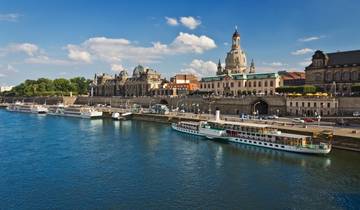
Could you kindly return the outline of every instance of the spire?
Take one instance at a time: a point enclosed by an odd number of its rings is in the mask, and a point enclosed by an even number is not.
[[[253,58],[250,65],[249,73],[255,73],[255,66]]]
[[[217,70],[217,75],[222,75],[223,74],[220,58],[218,63]]]

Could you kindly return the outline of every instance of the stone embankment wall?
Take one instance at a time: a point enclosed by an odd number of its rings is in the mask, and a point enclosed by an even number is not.
[[[41,104],[54,105],[59,103],[63,103],[67,105],[71,105],[75,103],[76,97],[64,97],[58,96],[60,97],[4,97],[0,99],[0,102],[5,103],[14,103],[17,101],[23,102],[26,103],[32,103]]]
[[[342,115],[352,115],[353,112],[358,111],[360,112],[360,97],[340,97],[338,98],[339,108],[338,106],[339,114]]]

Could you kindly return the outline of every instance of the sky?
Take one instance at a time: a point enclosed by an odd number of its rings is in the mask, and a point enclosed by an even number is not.
[[[231,38],[236,26],[241,36],[241,46],[247,55],[248,63],[253,58],[257,72],[275,72],[280,70],[303,71],[305,66],[309,64],[313,52],[319,49],[328,52],[355,50],[360,49],[360,39],[359,14],[360,0],[307,0],[297,1],[275,0],[244,1],[238,0],[217,1],[211,0],[154,1],[146,0],[128,1],[62,0],[50,1],[34,0],[30,1],[0,0],[0,85],[16,85],[27,79],[36,79],[42,77],[51,78],[83,76],[87,78],[93,78],[95,73],[115,74],[124,69],[131,75],[135,66],[139,64],[155,69],[167,78],[181,72],[196,73],[199,77],[215,75],[218,60],[224,63],[225,57],[230,48]]]

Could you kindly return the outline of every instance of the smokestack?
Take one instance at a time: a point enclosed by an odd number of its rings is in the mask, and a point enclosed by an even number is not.
[[[218,121],[220,121],[220,110],[217,109],[216,112],[216,116],[215,120]]]

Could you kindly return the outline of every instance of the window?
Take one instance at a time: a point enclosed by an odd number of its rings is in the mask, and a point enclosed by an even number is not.
[[[268,86],[268,82],[266,80],[264,86],[267,87]]]
[[[256,81],[254,81],[253,84],[254,87],[256,87]]]
[[[261,81],[258,82],[258,87],[261,87]]]
[[[310,107],[310,102],[308,102],[308,107]]]
[[[341,79],[341,72],[336,72],[335,75],[335,79],[336,81],[340,81]]]
[[[302,103],[302,107],[306,106],[305,105],[303,101]]]
[[[327,103],[327,107],[330,108],[330,103]]]
[[[234,87],[234,83],[232,81],[230,84],[232,88]]]
[[[214,83],[212,83],[212,87],[214,90]]]
[[[208,88],[210,89],[210,84],[208,84]]]
[[[251,82],[249,80],[248,85],[248,87],[251,87]]]
[[[298,102],[296,102],[296,107],[298,107]]]
[[[343,72],[342,76],[342,80],[346,81],[350,80],[350,73],[348,72]]]
[[[241,87],[241,82],[238,82],[238,87]]]
[[[290,106],[293,106],[292,102],[290,102]]]
[[[273,85],[273,81],[270,81],[270,87],[273,87],[274,83]]]
[[[317,105],[315,101],[314,103],[314,107],[317,107]]]
[[[204,85],[200,84],[200,88],[203,88],[203,86]]]
[[[220,82],[218,82],[217,85],[218,88],[220,88]]]

